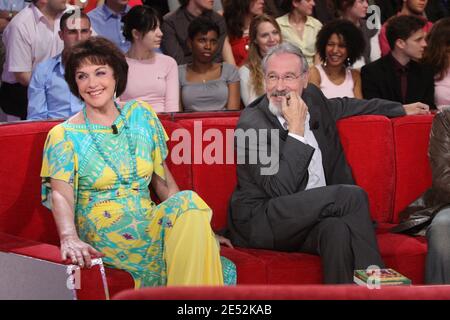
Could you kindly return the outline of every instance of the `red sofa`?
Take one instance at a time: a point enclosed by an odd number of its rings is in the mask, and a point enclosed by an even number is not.
[[[357,183],[366,190],[369,196],[371,215],[378,224],[377,237],[383,258],[387,266],[395,269],[411,279],[414,284],[424,284],[424,263],[427,247],[425,239],[389,233],[388,229],[398,222],[398,213],[431,184],[431,173],[427,157],[428,138],[433,115],[425,116],[410,116],[394,119],[378,116],[362,116],[341,120],[338,124],[342,144]],[[43,145],[48,132],[58,121],[39,121],[0,125],[0,250],[31,256],[60,263],[57,234],[51,213],[40,204],[40,172]],[[238,284],[320,284],[322,279],[320,258],[309,254],[276,252],[267,250],[222,247],[222,254],[232,260],[237,266]],[[228,201],[236,182],[235,164],[216,164],[195,163],[174,165],[169,157],[168,164],[180,188],[195,190],[213,209],[212,227],[216,230],[225,227]],[[160,118],[167,132],[172,138],[169,142],[169,149],[178,143],[171,135],[176,129],[198,135],[190,141],[192,150],[205,151],[211,142],[198,138],[199,128],[213,136],[219,132],[231,134],[239,117],[239,112],[222,113],[161,114]],[[106,299],[103,288],[92,283],[101,283],[98,270],[82,270],[82,288],[76,292],[79,299]],[[106,275],[110,296],[134,286],[131,276],[123,271],[106,268]],[[233,150],[224,144],[223,160]]]

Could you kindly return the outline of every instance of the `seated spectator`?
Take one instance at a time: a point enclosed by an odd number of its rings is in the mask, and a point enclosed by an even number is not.
[[[423,29],[425,33],[429,32],[432,26],[432,22],[426,20],[425,13],[424,13],[428,0],[404,0],[400,10],[396,16],[403,15],[413,16],[418,17],[424,20],[425,24],[424,23]],[[382,56],[387,55],[391,49],[388,40],[386,36],[386,27],[388,22],[385,22],[382,27],[379,34],[379,42]]]
[[[425,192],[402,212],[400,213],[401,221],[399,225],[391,230],[395,232],[402,232],[414,235],[424,235],[427,237],[428,245],[425,267],[425,284],[450,284],[450,151],[450,109],[444,109],[436,115],[433,120],[430,137],[428,152],[432,174],[432,187]]]
[[[186,64],[192,62],[192,54],[191,50],[188,46],[188,26],[195,18],[200,16],[208,18],[219,26],[219,36],[218,49],[214,56],[214,62],[220,62],[225,61],[234,65],[235,63],[230,44],[227,35],[226,26],[224,18],[213,10],[213,1],[185,0],[179,0],[181,6],[177,10],[166,15],[162,24],[161,29],[164,35],[161,46],[164,53],[172,57],[176,60],[178,65]]]
[[[0,39],[4,30],[13,17],[22,9],[26,6],[25,0],[0,0]],[[0,41],[0,74],[2,73],[5,56],[5,48],[2,41]]]
[[[349,97],[362,99],[360,72],[351,68],[352,64],[361,57],[364,49],[364,40],[362,32],[352,22],[342,19],[338,19],[330,22],[323,26],[317,37],[316,48],[319,55],[323,62],[312,67],[309,74],[309,82],[319,87],[328,99],[338,97]]]
[[[405,15],[402,15],[389,19],[386,30],[386,34],[390,47],[392,51],[387,55],[363,67],[361,72],[363,97],[366,99],[377,98],[381,98],[404,103],[422,102],[432,108],[434,107],[434,76],[432,68],[417,61],[423,57],[424,50],[426,46],[425,35],[423,28],[426,22],[421,18],[415,16]]]
[[[183,0],[179,1],[180,0],[166,0],[168,1],[164,1],[167,3],[169,11],[172,12],[177,10],[181,5],[180,1],[181,2],[183,2]],[[222,0],[213,0],[213,10],[221,15],[223,14],[223,11]],[[152,5],[153,5],[154,0],[147,0],[148,2],[152,2],[151,6]]]
[[[450,106],[450,17],[444,18],[435,24],[427,36],[427,46],[424,55],[424,62],[434,67],[434,89],[435,93],[434,98],[435,105],[439,108],[446,106]]]
[[[175,112],[179,111],[179,91],[178,68],[175,60],[169,56],[156,52],[155,49],[159,48],[163,35],[160,29],[160,23],[158,14],[152,7],[144,6],[136,6],[129,11],[124,17],[124,35],[127,40],[131,42],[131,48],[126,54],[126,60],[129,65],[127,86],[124,92],[120,97],[120,101],[138,100],[148,102],[156,112]]]
[[[30,120],[57,118],[68,118],[82,109],[83,103],[80,99],[72,94],[64,78],[64,68],[67,57],[71,48],[80,41],[85,40],[91,36],[91,28],[90,21],[87,15],[77,10],[67,11],[61,18],[59,35],[64,43],[64,47],[63,52],[50,59],[44,61],[38,64],[33,72],[28,90],[28,106],[27,119]]]
[[[249,52],[248,57],[244,65],[239,69],[240,81],[240,92],[242,101],[245,107],[247,106],[257,98],[265,93],[265,88],[264,77],[261,63],[263,58],[269,49],[277,45],[282,42],[281,30],[275,19],[271,16],[264,14],[263,15],[257,16],[251,21],[249,34],[250,38],[249,45]]]
[[[88,15],[91,21],[92,27],[96,35],[104,37],[116,44],[123,52],[127,52],[130,47],[130,42],[125,39],[122,32],[123,24],[121,20],[124,15],[130,10],[130,6],[128,4],[129,0],[105,0],[104,4],[89,12]]]
[[[198,17],[191,22],[188,29],[188,45],[192,53],[193,62],[192,63],[179,66],[179,78],[181,93],[181,107],[183,111],[204,111],[237,110],[240,108],[239,82],[239,75],[236,67],[225,62],[221,63],[217,63],[213,60],[216,52],[219,48],[219,38],[220,30],[217,24],[205,17]]]
[[[369,63],[374,60],[378,59],[381,55],[377,34],[378,30],[376,29],[368,29],[367,22],[364,18],[366,17],[369,6],[367,0],[335,0],[338,16],[342,18],[350,21],[361,30],[364,37],[365,43],[362,59],[358,59],[353,65],[353,68],[359,68],[365,64]]]
[[[165,161],[168,155],[166,141],[168,137],[155,112],[144,102],[131,101],[121,108],[114,100],[115,92],[120,95],[126,86],[128,65],[122,52],[110,41],[101,37],[92,37],[73,47],[67,60],[65,77],[73,94],[82,98],[85,103],[83,110],[51,129],[46,140],[41,172],[42,182],[42,203],[53,212],[59,236],[62,261],[67,259],[82,268],[91,266],[92,258],[102,257],[105,265],[126,271],[133,277],[135,288],[148,286],[219,285],[236,283],[236,268],[231,261],[220,256],[220,243],[230,243],[222,237],[215,237],[210,224],[212,211],[196,193],[188,190],[180,191]],[[158,206],[152,201],[149,188],[150,184],[161,202]]]
[[[62,52],[63,48],[63,42],[57,33],[59,29],[60,18],[66,8],[66,0],[33,0],[33,2],[20,11],[9,23],[3,33],[3,40],[6,50],[6,55],[4,67],[2,75],[2,83],[0,91],[0,105],[5,113],[22,119],[26,119],[28,102],[27,97],[27,88],[31,79],[32,71],[39,62],[50,58]]]
[[[285,0],[282,4],[284,10],[288,12],[288,13],[276,19],[281,29],[284,41],[292,43],[301,49],[307,60],[309,66],[311,66],[319,61],[315,59],[316,51],[315,44],[317,35],[322,26],[321,22],[310,15],[312,15],[315,4],[314,0]]]
[[[249,29],[252,18],[263,13],[264,9],[264,0],[229,0],[224,3],[224,16],[227,27],[227,31],[235,62],[237,66],[241,66],[247,57],[249,48]]]

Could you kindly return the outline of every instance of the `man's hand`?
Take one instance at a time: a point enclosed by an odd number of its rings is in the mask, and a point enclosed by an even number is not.
[[[297,135],[304,136],[304,127],[308,108],[304,101],[300,98],[298,96],[295,92],[292,92],[282,97],[282,113],[284,117],[288,124],[288,128],[289,132]]]
[[[219,243],[227,246],[231,248],[234,248],[230,240],[222,236],[215,234],[215,236],[217,240]]]
[[[420,102],[416,102],[411,104],[403,105],[405,111],[407,115],[411,115],[428,114],[430,113],[428,105]]]

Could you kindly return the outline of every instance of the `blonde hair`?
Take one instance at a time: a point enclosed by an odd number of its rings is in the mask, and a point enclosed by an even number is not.
[[[262,67],[262,56],[260,52],[259,48],[256,42],[258,32],[258,28],[260,24],[264,22],[268,22],[272,24],[278,31],[280,35],[280,42],[282,42],[281,30],[278,24],[275,19],[271,16],[266,14],[262,14],[253,18],[250,24],[249,31],[249,51],[247,59],[246,64],[250,72],[249,89],[253,89],[258,96],[264,94],[264,75]]]

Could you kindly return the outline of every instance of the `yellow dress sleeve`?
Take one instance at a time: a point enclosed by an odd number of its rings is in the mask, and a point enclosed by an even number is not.
[[[55,179],[64,181],[70,184],[74,189],[75,198],[77,193],[77,157],[73,147],[73,143],[65,138],[65,130],[61,125],[57,125],[49,132],[44,146],[42,167],[40,175],[42,179],[41,198],[42,204],[51,210],[51,192],[50,179]]]

